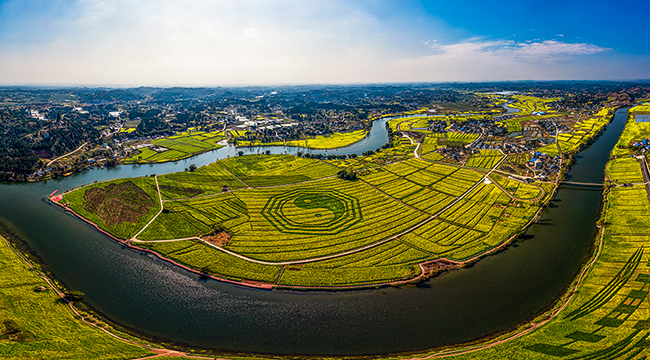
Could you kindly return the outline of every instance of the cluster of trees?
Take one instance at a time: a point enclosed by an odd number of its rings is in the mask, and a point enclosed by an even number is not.
[[[341,155],[337,155],[331,154],[327,155],[321,154],[314,154],[298,152],[296,155],[300,157],[316,159],[324,159],[329,160],[340,159],[342,160],[347,158],[351,159],[357,157],[357,154]]]
[[[21,139],[13,137],[0,137],[0,173],[29,174],[33,172],[39,159],[33,152],[31,146],[26,142]],[[9,179],[6,174],[4,176],[0,176],[4,180]]]
[[[357,173],[351,170],[345,169],[338,172],[337,175],[340,179],[345,180],[352,181],[357,180]]]
[[[37,151],[42,150],[50,151],[53,156],[59,156],[67,153],[75,149],[85,142],[95,142],[100,138],[101,134],[90,124],[77,121],[66,122],[65,126],[52,128],[37,141],[32,144],[32,148]]]

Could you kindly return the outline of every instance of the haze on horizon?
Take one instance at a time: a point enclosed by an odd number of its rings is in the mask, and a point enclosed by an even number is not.
[[[368,0],[353,2],[338,0],[285,0],[271,1],[251,0],[191,1],[169,0],[76,0],[0,0],[0,85],[200,86],[328,83],[332,84],[359,83],[529,80],[633,80],[650,78],[650,48],[646,47],[650,33],[646,16],[650,9],[650,3],[645,1],[490,1],[458,1]]]

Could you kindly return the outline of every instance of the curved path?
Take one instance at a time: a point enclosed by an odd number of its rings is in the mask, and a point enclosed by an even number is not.
[[[160,209],[156,215],[146,224],[144,226],[141,230],[132,237],[132,240],[134,240],[161,214],[163,210],[163,202],[162,197],[159,186],[157,176],[153,177],[155,179],[157,191],[159,199],[159,203]]]

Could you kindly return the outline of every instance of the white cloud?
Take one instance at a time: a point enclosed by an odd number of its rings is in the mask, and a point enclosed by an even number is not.
[[[421,74],[425,74],[440,81],[470,80],[497,80],[504,79],[508,80],[527,79],[561,79],[566,77],[567,64],[575,65],[571,60],[577,57],[607,52],[612,50],[591,44],[583,43],[569,43],[552,40],[521,42],[517,42],[510,40],[484,40],[480,38],[473,38],[461,42],[450,44],[434,44],[431,48],[434,54],[401,60],[397,62],[398,67],[406,73],[418,70]],[[577,70],[572,78],[581,78],[582,74]]]
[[[493,56],[501,57],[511,59],[546,58],[560,58],[575,55],[586,55],[609,51],[610,49],[597,46],[592,44],[580,43],[569,43],[552,40],[523,42],[517,43],[511,40],[503,40],[483,41],[478,38],[473,38],[465,41],[453,44],[434,44],[431,48],[438,52],[433,55],[422,57],[425,59],[434,60],[455,59],[459,58]]]
[[[31,44],[10,45],[0,43],[0,83],[59,82],[113,84],[221,84],[364,81],[364,74],[385,58],[387,33],[378,19],[362,7],[349,5],[345,1],[331,0],[308,2],[297,0],[266,1],[256,0],[187,1],[173,0],[132,1],[128,0],[80,0],[74,10],[62,18],[54,19],[49,32],[45,32]]]
[[[529,43],[520,43],[510,47],[505,47],[499,51],[503,54],[521,58],[560,58],[568,56],[583,55],[589,55],[613,50],[612,49],[600,47],[592,44],[582,43],[571,43],[561,42],[554,40],[541,41]]]
[[[79,0],[55,14],[23,19],[0,11],[0,83],[6,84],[177,85],[204,85],[373,82],[600,78],[602,72],[587,69],[574,61],[611,50],[591,44],[543,40],[524,42],[475,38],[449,43],[467,34],[421,12],[417,2],[323,0],[315,1],[293,0],[191,0]],[[21,0],[11,0],[5,9],[22,6]],[[402,9],[413,8],[412,14]],[[588,69],[598,69],[595,63]]]

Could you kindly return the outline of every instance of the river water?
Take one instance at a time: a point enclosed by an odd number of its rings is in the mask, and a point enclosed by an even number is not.
[[[601,198],[600,190],[562,187],[538,223],[529,228],[522,241],[465,269],[450,272],[415,286],[341,292],[302,292],[258,290],[206,280],[154,258],[123,247],[79,220],[42,200],[55,189],[64,190],[94,181],[181,170],[192,164],[199,166],[236,153],[235,148],[226,148],[176,163],[130,166],[87,171],[59,180],[37,183],[0,185],[0,222],[12,228],[34,247],[57,277],[72,289],[84,292],[88,303],[113,321],[148,334],[197,346],[213,348],[226,351],[323,355],[354,355],[412,351],[471,340],[510,328],[531,318],[551,304],[572,280],[589,255]],[[596,182],[602,181],[604,165],[625,124],[626,110],[618,110],[612,123],[596,143],[581,153],[569,174],[571,181]],[[368,138],[338,153],[357,153],[378,147],[387,141],[384,121],[375,123]],[[269,147],[275,153],[298,150],[284,147]],[[255,148],[242,151],[258,152]]]

